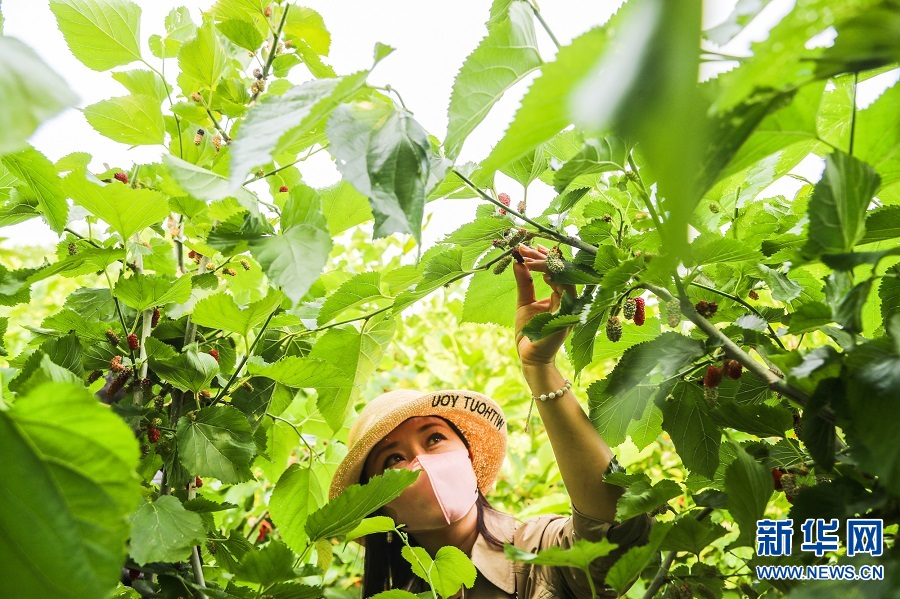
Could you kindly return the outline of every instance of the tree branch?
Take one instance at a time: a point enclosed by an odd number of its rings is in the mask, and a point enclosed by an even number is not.
[[[765,321],[771,337],[777,343],[781,349],[786,349],[774,330],[763,315],[754,307],[745,301],[735,295],[692,281],[689,284],[698,287],[725,297],[743,305]]]
[[[289,4],[285,4],[285,8],[278,26],[273,35],[273,40],[262,74],[262,79],[266,81],[273,61],[276,55],[277,46],[291,5]],[[251,97],[250,103],[251,105],[255,102],[261,92],[257,90]]]
[[[654,578],[651,582],[642,598],[645,599],[652,599],[656,593],[665,583],[667,579],[669,570],[677,554],[677,551],[669,551],[666,555],[661,565]],[[699,522],[706,518],[714,509],[706,507],[698,513],[695,519]]]
[[[268,325],[275,314],[280,310],[280,306],[271,312],[262,326],[259,333],[256,337],[246,353],[225,386],[219,392],[209,406],[215,406],[227,393],[231,386],[237,378],[241,370],[248,360],[262,337]]]

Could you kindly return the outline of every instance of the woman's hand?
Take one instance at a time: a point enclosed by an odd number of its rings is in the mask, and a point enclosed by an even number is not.
[[[536,249],[521,244],[518,249],[525,263],[513,263],[513,269],[517,284],[517,305],[515,323],[517,350],[523,367],[550,364],[554,363],[556,353],[564,342],[571,328],[570,327],[552,334],[534,343],[521,333],[524,326],[536,315],[543,312],[554,312],[559,309],[563,292],[576,295],[575,286],[570,284],[565,285],[551,282],[546,263],[547,248],[540,246]],[[552,289],[551,297],[541,300],[536,300],[532,272],[542,272],[545,281]]]

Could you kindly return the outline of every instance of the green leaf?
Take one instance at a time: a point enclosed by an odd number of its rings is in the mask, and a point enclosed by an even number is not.
[[[292,6],[286,20],[284,31],[286,39],[301,40],[307,44],[314,52],[320,55],[328,55],[330,49],[331,37],[320,14],[311,8],[300,6]],[[387,55],[382,48],[376,54],[376,62]]]
[[[124,240],[128,240],[132,235],[153,224],[162,222],[169,214],[169,208],[163,194],[147,189],[135,189],[117,182],[106,185],[97,185],[74,173],[63,179],[63,189],[76,203],[84,207],[96,216],[109,224]]]
[[[864,243],[888,240],[900,237],[900,206],[884,206],[875,210],[868,212],[865,225],[866,233],[862,241]]]
[[[234,574],[236,579],[258,584],[264,589],[277,582],[292,580],[296,578],[293,566],[296,557],[287,545],[276,539],[270,542],[264,547],[257,551],[249,551],[243,555]]]
[[[756,529],[756,521],[762,518],[767,504],[774,490],[774,482],[770,472],[753,458],[742,448],[736,445],[737,455],[734,461],[727,467],[725,477],[725,490],[728,495],[728,508],[740,529],[740,536],[736,542],[741,545],[752,544]]]
[[[8,328],[9,320],[7,317],[0,317],[0,356],[8,356],[8,351],[6,347],[4,338]]]
[[[322,212],[328,224],[329,233],[334,236],[352,227],[372,219],[372,213],[366,196],[360,193],[349,183],[345,179],[327,188],[317,190],[321,199]]]
[[[704,353],[703,342],[672,332],[662,333],[656,340],[639,344],[628,349],[607,379],[608,383],[606,393],[613,395],[630,390],[645,380],[650,374],[655,373],[667,378],[673,375],[686,365]]]
[[[687,266],[698,266],[710,264],[733,262],[758,261],[762,259],[761,253],[747,244],[735,239],[710,236],[701,236],[691,244],[692,258]]]
[[[192,313],[193,322],[202,326],[241,334],[246,338],[253,329],[263,323],[266,319],[281,303],[281,294],[273,290],[263,299],[240,308],[232,296],[225,293],[219,293],[206,297],[196,304]]]
[[[178,7],[171,10],[165,18],[165,25],[166,33],[162,36],[155,34],[150,36],[148,42],[152,54],[158,58],[172,58],[177,56],[182,44],[195,35],[196,27],[190,16],[189,10],[185,7]]]
[[[606,44],[606,34],[602,28],[594,28],[577,38],[569,45],[561,48],[554,62],[543,65],[541,75],[537,78],[523,99],[513,121],[502,138],[482,165],[482,169],[489,172],[496,170],[525,154],[539,144],[548,140],[571,123],[567,103],[569,93],[575,84],[587,73]]]
[[[214,477],[225,483],[237,483],[252,479],[252,474],[248,466],[256,451],[249,423],[244,415],[236,408],[225,406],[206,407],[196,412],[195,420],[183,415],[178,421],[176,435],[179,457],[184,468],[192,475]]]
[[[196,342],[184,347],[182,353],[177,354],[168,346],[152,337],[145,340],[152,370],[179,389],[191,391],[196,395],[201,390],[206,389],[219,371],[218,362],[210,354],[198,352]]]
[[[294,306],[298,304],[319,276],[326,262],[333,245],[331,236],[324,230],[308,225],[300,225],[292,228],[277,236],[267,236],[251,241],[250,246],[252,255],[260,264],[272,283],[278,286],[291,301]]]
[[[247,21],[236,19],[228,19],[216,24],[216,26],[223,35],[236,45],[249,51],[256,52],[265,40],[257,27]]]
[[[471,222],[464,224],[444,238],[443,242],[464,246],[487,242],[493,239],[502,237],[503,233],[510,228],[510,223],[507,219],[491,217],[480,217]]]
[[[402,491],[417,479],[419,472],[403,469],[388,469],[381,476],[372,476],[365,485],[354,484],[347,488],[336,498],[309,515],[305,528],[310,539],[314,540],[342,536],[356,528],[364,518],[369,516],[375,511],[400,495]]]
[[[513,2],[508,9],[508,15],[482,39],[477,48],[467,57],[455,79],[448,109],[449,124],[444,144],[448,157],[456,158],[466,138],[484,118],[493,106],[507,90],[541,64],[533,24],[533,14],[526,2]]]
[[[382,237],[394,232],[409,233],[420,242],[422,218],[427,184],[431,167],[430,160],[431,152],[427,134],[408,112],[403,110],[386,113],[382,107],[365,107],[358,105],[346,105],[338,108],[328,122],[327,131],[330,143],[329,149],[336,159],[338,170],[361,193],[369,197],[375,219],[375,237]]]
[[[131,93],[138,96],[147,96],[154,99],[157,105],[161,104],[167,97],[166,87],[160,77],[154,72],[144,69],[134,69],[126,71],[119,71],[112,73],[112,77],[126,88]]]
[[[852,289],[844,296],[834,310],[834,319],[837,323],[842,325],[845,331],[852,334],[858,334],[862,332],[864,327],[863,320],[863,310],[873,283],[872,279],[868,279],[850,288]]]
[[[258,213],[258,200],[255,194],[241,186],[235,190],[231,189],[227,178],[218,174],[180,159],[170,154],[163,155],[163,161],[172,177],[185,192],[198,199],[208,202],[223,200],[233,196],[239,204],[254,214]]]
[[[737,403],[723,402],[717,405],[716,410],[712,413],[713,419],[721,425],[762,437],[783,437],[785,432],[793,427],[793,417],[790,411],[780,406],[756,405],[742,405]]]
[[[879,175],[882,189],[900,180],[900,132],[896,126],[896,107],[900,99],[900,86],[895,83],[865,110],[858,111],[857,116],[854,151],[859,159],[872,166]]]
[[[375,517],[366,518],[355,528],[346,534],[346,539],[355,539],[363,537],[370,534],[381,533],[387,532],[395,529],[396,525],[390,517],[384,516],[373,516]]]
[[[180,501],[176,497],[169,495],[162,495],[156,501],[143,503],[134,515],[131,525],[131,540],[129,552],[139,566],[154,562],[172,562],[185,561],[190,557],[192,546],[204,543],[206,536],[202,519],[198,514],[185,510]]]
[[[879,297],[881,301],[881,310],[883,322],[886,329],[889,321],[896,314],[900,313],[900,266],[895,265],[886,272],[879,287]]]
[[[20,150],[26,147],[26,141],[41,123],[51,118],[65,108],[75,104],[78,99],[64,80],[46,65],[34,51],[16,39],[0,36],[0,97],[4,98],[0,106],[0,155]]]
[[[320,327],[348,309],[357,307],[375,300],[387,298],[382,293],[380,287],[380,272],[364,272],[356,275],[345,282],[334,292],[327,297],[318,314],[317,322]]]
[[[648,386],[639,385],[626,391],[615,394],[606,393],[607,381],[596,381],[587,388],[590,407],[590,418],[595,427],[610,446],[614,447],[625,441],[627,432],[632,422],[638,420],[646,410],[648,404],[657,392],[656,388]]]
[[[779,301],[788,302],[800,296],[802,289],[800,285],[783,274],[762,264],[757,264],[757,268],[760,274],[760,278],[765,282],[771,292],[773,298]]]
[[[592,542],[585,539],[579,539],[566,549],[556,546],[552,546],[545,549],[536,554],[523,550],[509,543],[504,544],[504,553],[508,559],[533,565],[560,567],[572,567],[587,571],[591,563],[598,559],[607,555],[618,546],[604,539],[599,542]]]
[[[59,178],[53,164],[40,152],[32,148],[28,148],[2,157],[2,164],[34,193],[39,207],[51,229],[60,234],[67,224],[68,208],[65,195],[62,190]]]
[[[809,224],[808,235],[809,241],[807,250],[817,253],[836,253],[849,252],[865,236],[865,211],[879,185],[879,178],[872,167],[843,152],[837,151],[826,157],[826,166],[821,180],[816,186],[808,207]]]
[[[93,70],[104,71],[117,66],[122,66],[141,59],[139,38],[141,9],[138,5],[128,0],[50,0],[50,7],[69,48],[76,58]]]
[[[616,521],[624,521],[641,514],[648,513],[665,504],[682,493],[681,487],[673,480],[665,479],[652,486],[649,480],[640,480],[628,486],[627,490],[617,501]]]
[[[658,553],[658,549],[662,541],[673,526],[673,522],[656,522],[651,530],[650,537],[647,544],[630,548],[610,569],[607,574],[604,583],[616,591],[619,596],[624,595],[626,590],[633,584],[636,579]]]
[[[130,145],[154,145],[163,143],[165,134],[163,117],[159,104],[153,97],[142,95],[132,95],[103,100],[82,109],[88,122],[97,132],[115,141]]]
[[[553,182],[557,193],[562,193],[577,176],[612,171],[624,171],[628,156],[628,149],[623,140],[614,136],[608,136],[600,139],[586,139],[580,151],[566,162],[554,175]]]
[[[697,555],[714,541],[725,535],[728,531],[720,524],[714,524],[698,521],[695,517],[685,516],[678,520],[662,542],[660,549],[664,551],[685,551]]]
[[[359,331],[354,328],[333,328],[320,337],[310,354],[311,361],[326,360],[340,372],[338,381],[333,381],[327,385],[321,384],[317,386],[318,393],[317,407],[333,431],[337,432],[344,424],[347,408],[360,397],[362,391],[374,373],[395,332],[396,321],[386,314],[375,317]],[[324,372],[332,372],[332,368]]]
[[[719,464],[719,450],[721,439],[721,431],[710,416],[700,388],[695,385],[680,381],[673,391],[671,399],[666,400],[662,406],[663,418],[663,427],[670,435],[678,453],[687,469],[712,479]]]
[[[463,586],[470,589],[474,584],[477,574],[476,568],[468,556],[455,546],[445,546],[440,548],[433,561],[428,551],[421,547],[403,546],[401,553],[405,560],[410,563],[412,572],[424,580],[430,580],[434,589],[441,597],[448,598],[457,594]]]
[[[187,95],[200,90],[215,90],[224,71],[226,63],[226,54],[212,24],[208,22],[196,30],[196,36],[182,44],[178,54],[178,62],[181,72],[178,83]]]
[[[0,499],[4,507],[0,512],[0,552],[4,557],[4,573],[0,580],[0,596],[11,597],[26,595],[36,597],[78,598],[106,595],[113,590],[126,557],[126,543],[129,533],[128,518],[140,500],[140,484],[135,472],[139,458],[138,444],[131,430],[121,419],[79,385],[51,384],[41,386],[17,398],[9,410],[0,410],[0,453],[5,457],[0,464]]]
[[[231,188],[235,189],[242,184],[247,174],[259,165],[268,163],[276,150],[286,147],[324,122],[336,107],[356,93],[364,83],[368,72],[362,71],[342,78],[312,80],[292,88],[282,95],[268,95],[250,109],[241,127],[241,134],[231,146]],[[335,142],[329,133],[329,141]]]
[[[184,303],[190,298],[191,290],[190,277],[184,276],[176,278],[173,282],[170,278],[153,275],[134,275],[128,278],[120,277],[115,288],[115,296],[125,304],[139,312],[155,306],[163,306],[170,303]]]
[[[298,464],[292,464],[281,476],[276,485],[269,502],[269,508],[273,522],[277,527],[282,538],[295,552],[303,553],[308,539],[304,528],[309,511],[317,507],[310,486],[318,484],[315,477],[310,475],[310,468],[302,467]]]
[[[514,310],[517,294],[516,282],[511,267],[507,271],[498,276],[489,270],[476,272],[469,282],[464,302],[461,322],[493,323],[510,328],[514,325],[515,310]]]

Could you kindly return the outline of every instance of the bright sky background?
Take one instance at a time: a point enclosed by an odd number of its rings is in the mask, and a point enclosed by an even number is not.
[[[332,36],[332,50],[327,60],[341,75],[369,67],[375,42],[386,43],[398,49],[375,69],[368,82],[375,85],[390,84],[400,92],[409,108],[428,131],[442,139],[446,132],[448,103],[454,77],[464,60],[484,35],[490,0],[457,0],[449,3],[432,0],[310,0],[300,3],[320,11]],[[80,98],[79,108],[127,92],[108,75],[89,70],[70,54],[46,0],[3,0],[4,34],[24,41],[64,78]],[[103,163],[128,169],[132,163],[158,161],[163,148],[156,146],[131,149],[95,133],[78,110],[71,108],[45,124],[32,136],[31,143],[54,161],[73,151],[86,151],[95,156],[91,168],[102,171]],[[562,45],[595,25],[604,23],[621,4],[621,0],[544,0],[540,6],[544,17]],[[458,161],[481,161],[503,134],[533,76],[509,91],[468,139]],[[476,200],[444,200],[428,204],[425,214],[434,213],[422,239],[425,248],[474,216]],[[148,35],[164,31],[163,18],[174,7],[187,6],[197,24],[202,10],[211,7],[213,0],[138,0],[142,9],[141,36],[145,57],[158,67],[159,63],[145,45]],[[751,41],[764,38],[768,29],[792,8],[792,0],[773,0],[749,29],[721,50],[730,54],[746,54]],[[52,245],[58,239],[42,221],[34,219],[2,230],[3,245]],[[340,180],[329,155],[323,151],[299,167],[307,183],[320,188]],[[716,0],[705,2],[704,27],[710,27],[726,19],[737,0]],[[529,214],[542,210],[554,195],[551,188],[538,181],[529,188]],[[863,107],[889,83],[882,77],[870,80],[857,96]],[[816,181],[820,176],[823,161],[815,158],[802,162],[797,171]],[[497,173],[498,191],[507,190],[516,202],[521,196],[521,186]],[[542,57],[551,60],[556,48],[536,22]],[[291,77],[300,82],[307,71],[298,66]],[[792,192],[789,181],[772,194]]]

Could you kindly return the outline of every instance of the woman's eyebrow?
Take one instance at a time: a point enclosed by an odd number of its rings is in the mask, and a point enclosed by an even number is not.
[[[374,456],[375,462],[377,464],[382,453],[395,447],[401,442],[397,440],[386,444],[381,447],[376,449]],[[417,433],[420,434],[430,428],[435,427],[441,427],[444,423],[434,422],[424,424],[418,429]]]

